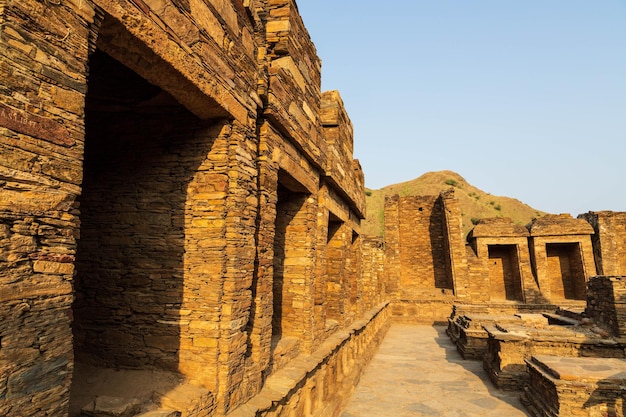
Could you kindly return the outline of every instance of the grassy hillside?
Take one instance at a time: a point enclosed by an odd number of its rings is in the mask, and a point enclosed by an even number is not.
[[[452,171],[427,172],[418,178],[410,181],[387,186],[379,190],[366,189],[366,201],[367,217],[362,224],[362,233],[371,236],[382,236],[383,232],[384,212],[384,197],[397,194],[401,196],[422,195],[437,195],[441,192],[450,188],[455,188],[455,195],[459,201],[462,214],[463,228],[465,236],[469,231],[475,222],[482,218],[497,217],[509,217],[517,224],[524,225],[530,222],[534,218],[541,216],[545,213],[532,208],[516,199],[492,195],[481,190],[468,183],[463,177]]]

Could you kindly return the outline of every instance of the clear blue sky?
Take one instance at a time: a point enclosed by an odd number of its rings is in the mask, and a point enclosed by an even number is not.
[[[322,61],[322,90],[339,90],[355,128],[355,156],[364,168],[367,187],[375,189],[416,178],[426,172],[451,169],[485,192],[516,198],[542,211],[577,215],[592,210],[626,211],[626,0],[404,0],[385,2],[369,0],[297,0],[299,9]]]

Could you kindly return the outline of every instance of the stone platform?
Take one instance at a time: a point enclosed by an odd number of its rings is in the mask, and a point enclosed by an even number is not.
[[[520,316],[476,314],[477,315],[465,315],[457,316],[448,320],[448,327],[446,332],[456,347],[458,351],[464,359],[482,359],[483,356],[487,349],[488,334],[484,326],[498,323],[521,322]]]
[[[497,325],[518,325],[536,327],[541,327],[550,323],[549,313],[534,313],[519,313],[507,315],[501,314],[497,315],[485,314],[464,314],[449,318],[447,333],[464,359],[482,359],[487,350],[489,335],[487,329]],[[572,319],[562,318],[566,321]]]
[[[489,336],[487,350],[483,359],[484,368],[495,385],[502,389],[509,390],[522,389],[528,380],[528,374],[525,361],[536,355],[556,355],[567,357],[624,358],[624,340],[613,338],[595,326],[572,325],[568,326],[548,324],[543,325],[501,324],[484,327]]]
[[[522,304],[514,302],[506,302],[482,304],[472,304],[454,303],[452,315],[448,319],[448,327],[446,332],[456,346],[460,354],[466,359],[482,359],[487,349],[488,334],[484,327],[499,324],[519,324],[528,323],[539,326],[546,324],[558,324],[567,325],[578,324],[580,314],[583,310],[583,304],[577,301],[571,301],[565,309],[552,304]]]
[[[602,416],[623,417],[625,413],[624,397],[626,378],[626,360],[614,358],[587,358],[561,357],[546,355],[536,355],[526,361],[530,375],[529,383],[524,392],[523,401],[531,414],[536,417],[553,417],[560,416],[585,417]]]

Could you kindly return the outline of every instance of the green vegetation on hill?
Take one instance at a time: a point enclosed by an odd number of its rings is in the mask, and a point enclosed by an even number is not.
[[[534,219],[546,214],[531,207],[516,199],[492,195],[481,190],[468,183],[463,177],[452,171],[427,172],[418,178],[410,181],[387,186],[378,190],[366,189],[366,203],[367,217],[362,224],[362,234],[370,236],[382,236],[384,225],[384,200],[386,196],[397,195],[402,196],[425,195],[438,195],[443,191],[453,187],[461,209],[464,235],[468,233],[476,222],[482,218],[501,217],[511,218],[516,224],[525,225]]]

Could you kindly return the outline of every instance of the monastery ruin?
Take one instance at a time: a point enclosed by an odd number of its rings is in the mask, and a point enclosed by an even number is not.
[[[338,91],[321,92],[321,63],[293,0],[0,0],[0,385],[0,416],[230,416],[337,417],[391,322],[444,324],[464,358],[481,360],[497,388],[520,391],[529,412],[537,416],[623,414],[623,387],[626,375],[626,212],[590,212],[580,216],[546,215],[523,227],[505,219],[484,219],[463,237],[460,210],[452,189],[437,196],[393,197],[385,202],[385,239],[363,236],[359,225],[365,217],[364,173],[353,155],[353,127]],[[138,392],[115,392],[118,375]],[[589,366],[589,358],[606,364],[601,368]]]

